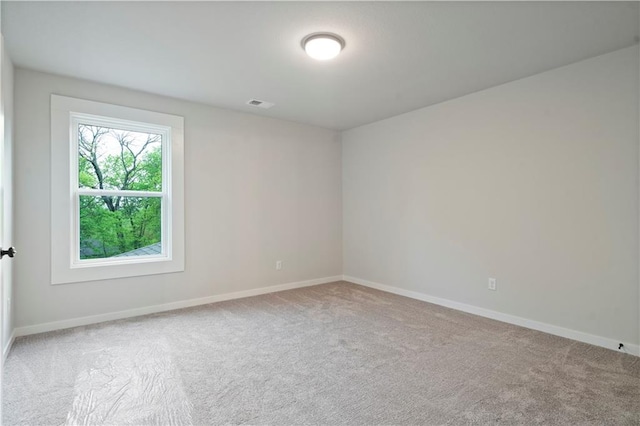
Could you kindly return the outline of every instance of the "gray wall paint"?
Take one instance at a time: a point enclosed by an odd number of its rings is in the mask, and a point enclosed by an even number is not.
[[[2,55],[0,77],[2,100],[2,113],[4,117],[4,161],[0,168],[3,174],[3,196],[4,208],[2,214],[3,239],[2,243],[6,246],[13,245],[13,207],[12,203],[13,193],[12,177],[13,173],[12,161],[13,149],[13,133],[14,111],[13,104],[14,82],[14,70],[12,62],[7,53],[2,39]],[[6,258],[2,262],[2,302],[3,311],[2,348],[6,348],[14,328],[14,319],[13,276],[13,261]]]
[[[342,269],[341,237],[341,148],[339,134],[334,131],[210,107],[99,84],[25,70],[17,68],[15,90],[16,128],[15,171],[16,244],[23,254],[15,259],[16,293],[16,327],[142,307],[299,281],[339,275]],[[181,273],[51,286],[50,281],[50,203],[49,175],[50,171],[50,97],[51,93],[179,115],[185,117],[185,177],[186,271]],[[284,261],[283,271],[275,271],[275,260]]]
[[[24,326],[334,275],[345,274],[609,338],[639,343],[638,245],[638,50],[636,46],[345,132],[341,158],[339,133],[27,70],[17,70],[16,77],[16,244],[27,255],[16,258],[16,326]],[[53,93],[182,115],[186,125],[186,187],[187,269],[184,273],[56,286],[49,285],[49,95]],[[498,292],[486,290],[488,276],[498,278]],[[274,271],[274,261],[284,260],[284,271]]]
[[[343,183],[344,271],[347,275],[626,342],[638,343],[639,330],[638,281],[638,116],[638,47],[635,46],[355,129],[343,133]],[[487,291],[487,277],[497,277],[498,292]]]

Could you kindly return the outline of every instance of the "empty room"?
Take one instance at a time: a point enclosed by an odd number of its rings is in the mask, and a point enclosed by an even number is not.
[[[640,425],[640,2],[433,1],[314,1],[0,1],[0,242],[1,424],[6,425]]]

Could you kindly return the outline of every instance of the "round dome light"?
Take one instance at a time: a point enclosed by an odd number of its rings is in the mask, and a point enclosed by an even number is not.
[[[334,58],[340,53],[344,46],[344,40],[340,37],[334,34],[326,33],[317,33],[307,36],[302,40],[302,44],[305,51],[309,56],[317,60],[328,60]]]

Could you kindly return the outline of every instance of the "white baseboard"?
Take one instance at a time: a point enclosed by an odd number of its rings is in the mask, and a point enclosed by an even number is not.
[[[629,353],[636,356],[640,356],[640,345],[631,344],[623,342],[624,346],[622,350],[618,350],[619,340],[611,339],[528,319],[450,300],[432,296],[426,294],[399,288],[345,275],[342,280],[368,287],[395,294],[431,303],[480,316],[559,336],[621,352]]]
[[[575,340],[618,351],[619,341],[516,316],[433,296],[418,292],[403,289],[345,275],[346,276],[335,276],[278,285],[175,302],[121,311],[15,328],[12,333],[9,341],[3,351],[3,357],[6,357],[16,337],[98,323],[108,321],[139,316],[224,301],[254,296],[281,291],[328,283],[342,280],[387,292],[427,302],[492,319]],[[625,342],[622,351],[640,357],[640,345],[630,344]]]
[[[9,339],[7,343],[3,349],[2,362],[4,363],[9,352],[15,340],[16,336],[16,329],[14,329],[11,334]]]
[[[23,336],[57,330],[121,319],[168,311],[229,300],[243,298],[287,290],[328,283],[342,280],[342,276],[335,276],[278,285],[199,298],[133,309],[52,322],[20,327],[14,330],[15,337]]]

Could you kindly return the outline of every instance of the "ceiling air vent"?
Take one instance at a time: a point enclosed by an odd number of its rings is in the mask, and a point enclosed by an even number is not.
[[[255,107],[264,109],[268,109],[274,106],[274,104],[272,103],[256,99],[251,99],[245,103],[247,104],[247,105]]]

